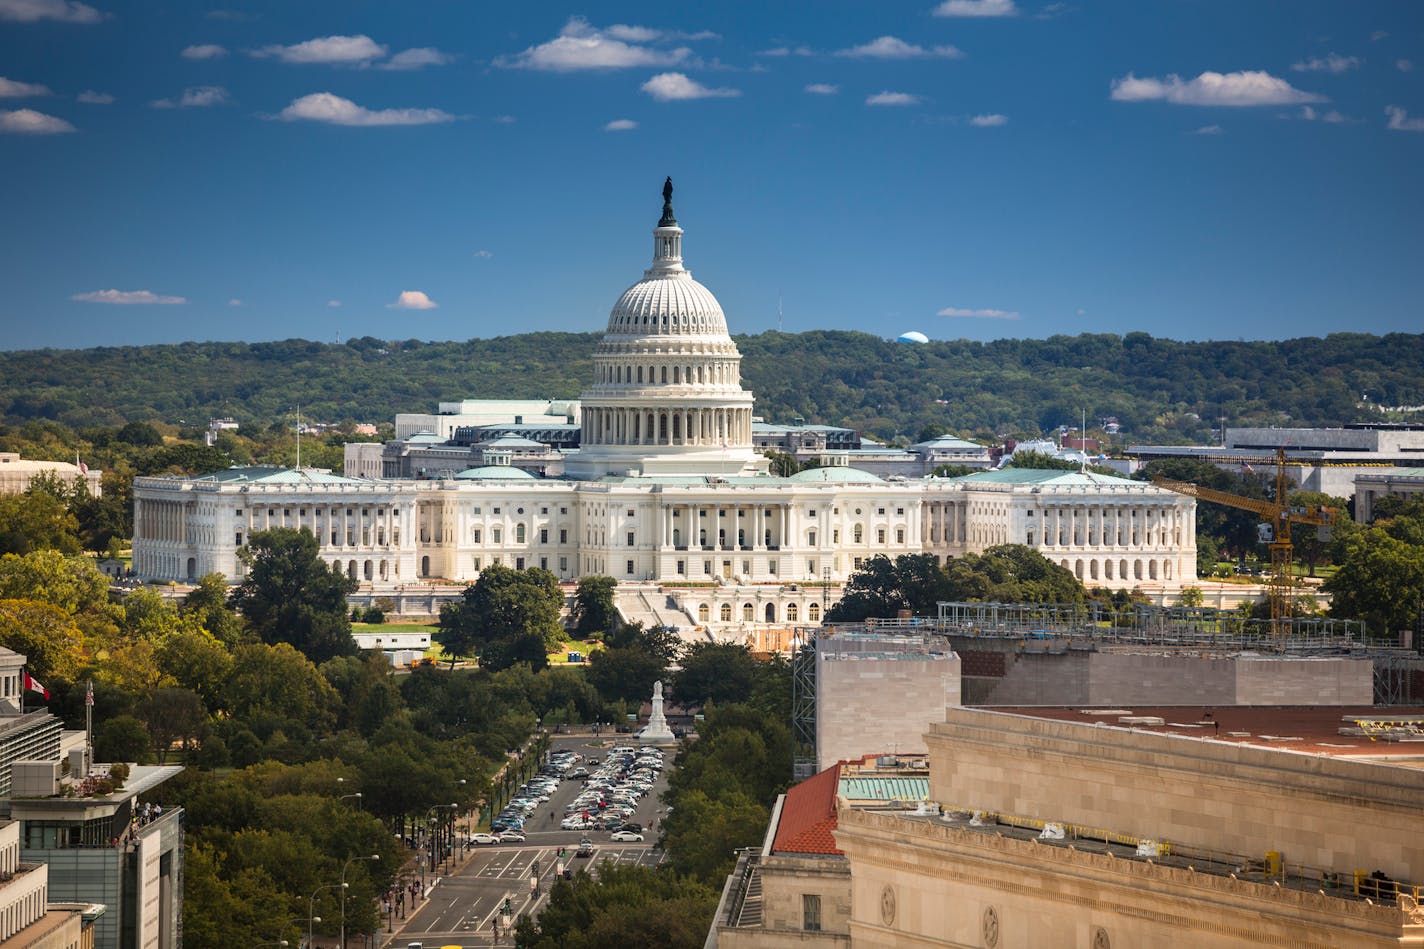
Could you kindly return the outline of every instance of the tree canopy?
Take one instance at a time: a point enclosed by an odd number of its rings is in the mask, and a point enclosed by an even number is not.
[[[615,602],[616,579],[609,576],[584,576],[578,582],[571,617],[574,622],[574,634],[576,638],[583,639],[596,632],[601,633],[613,629],[618,620]]]
[[[317,539],[310,531],[291,528],[276,528],[253,533],[240,553],[248,567],[247,575],[232,595],[231,606],[240,611],[255,636],[267,644],[289,643],[317,663],[338,655],[353,655],[356,651],[346,607],[346,596],[356,588],[356,582],[321,560]]]
[[[477,656],[481,667],[493,670],[505,669],[518,663],[527,663],[537,669],[547,665],[547,652],[558,644],[564,636],[560,618],[563,597],[556,576],[543,569],[516,570],[500,565],[492,565],[482,570],[477,580],[463,591],[459,601],[442,605],[436,640],[451,658]]]

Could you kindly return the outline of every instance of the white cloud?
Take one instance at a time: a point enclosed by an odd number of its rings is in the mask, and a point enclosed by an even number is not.
[[[1020,314],[1016,311],[1007,311],[996,309],[971,309],[950,307],[938,311],[936,315],[945,317],[1011,320],[1020,320]]]
[[[0,0],[0,21],[33,22],[44,20],[86,24],[100,22],[105,15],[89,5],[71,0]]]
[[[1371,41],[1378,41],[1388,37],[1389,35],[1388,31],[1378,30],[1371,33],[1370,37]]]
[[[410,48],[394,55],[387,61],[379,65],[379,69],[395,71],[407,71],[420,69],[429,66],[446,65],[454,60],[454,56],[433,47]]]
[[[1192,134],[1201,135],[1220,135],[1224,134],[1224,130],[1221,125],[1212,124],[1196,128]]]
[[[517,120],[513,115],[499,115],[492,118],[493,121],[499,124],[514,124]]]
[[[228,301],[228,307],[239,307],[243,306],[242,300],[237,298],[233,298]]]
[[[935,17],[991,17],[1014,16],[1018,13],[1013,0],[945,0],[932,12]]]
[[[98,92],[93,90],[87,90],[76,95],[76,100],[80,103],[87,104],[104,105],[111,104],[115,101],[115,97],[111,94]]]
[[[805,86],[805,92],[817,95],[835,95],[840,91],[837,85],[825,83],[813,83]]]
[[[389,47],[373,41],[369,36],[363,35],[348,36],[334,35],[314,39],[288,46],[271,45],[250,52],[255,57],[274,57],[286,63],[304,64],[366,65],[385,56]]]
[[[1332,109],[1322,113],[1311,106],[1303,106],[1297,117],[1302,120],[1311,121],[1321,121],[1333,124],[1347,123],[1353,120],[1338,111]]]
[[[35,134],[52,134],[67,133],[76,131],[75,127],[65,120],[29,109],[20,109],[9,111],[0,111],[0,133]]]
[[[308,120],[347,126],[369,127],[380,126],[408,126],[432,124],[453,121],[455,116],[438,109],[402,108],[398,109],[368,110],[351,101],[327,92],[306,95],[293,101],[277,117],[286,121]]]
[[[155,108],[165,109],[174,108],[200,108],[226,104],[229,100],[228,92],[222,87],[214,86],[203,86],[187,88],[178,99],[163,99],[155,100],[150,104]]]
[[[581,17],[573,17],[564,26],[559,36],[547,42],[530,47],[513,57],[495,59],[496,65],[512,68],[523,68],[548,71],[572,71],[674,65],[688,61],[692,55],[690,48],[660,49],[641,44],[663,36],[659,31],[622,25],[599,31]]]
[[[198,44],[188,46],[182,50],[180,54],[183,58],[191,60],[208,60],[221,58],[228,55],[228,50],[223,46],[216,44]]]
[[[492,252],[486,249],[480,249],[473,252],[473,257],[481,259],[491,259],[494,255]]]
[[[1386,107],[1385,112],[1388,117],[1387,127],[1392,130],[1403,131],[1424,132],[1424,118],[1409,118],[1406,110],[1400,107],[1391,105]]]
[[[1293,64],[1291,68],[1295,71],[1306,72],[1327,72],[1335,74],[1339,74],[1358,67],[1362,61],[1356,56],[1342,56],[1331,51],[1324,57],[1315,57]]]
[[[837,51],[834,55],[852,58],[906,59],[935,57],[948,58],[958,58],[963,55],[962,51],[952,45],[941,45],[928,48],[908,43],[893,36],[886,35],[878,38],[868,43]]]
[[[408,290],[400,293],[396,301],[387,305],[388,308],[423,310],[436,308],[438,304],[429,298],[425,292]]]
[[[1414,66],[1413,62],[1406,58],[1401,58],[1396,61],[1395,65],[1398,70],[1402,72],[1409,72],[1413,70]]]
[[[75,301],[106,304],[135,305],[145,304],[166,305],[186,304],[188,301],[184,297],[159,295],[148,290],[126,291],[109,289],[78,294],[70,298]]]
[[[999,127],[1008,124],[1008,117],[1002,114],[983,114],[972,116],[969,120],[971,125],[979,127]]]
[[[640,87],[643,91],[659,101],[675,101],[708,98],[720,98],[741,96],[740,90],[729,88],[708,88],[681,73],[671,72],[655,75]]]
[[[326,306],[329,308],[339,308],[342,306],[342,302],[336,299],[332,299],[327,302]]]
[[[868,97],[865,101],[866,106],[908,106],[917,104],[921,101],[918,96],[902,92],[882,91],[882,92]]]
[[[1324,97],[1296,89],[1284,80],[1263,71],[1242,71],[1223,74],[1206,70],[1196,78],[1185,81],[1173,73],[1162,79],[1136,77],[1132,74],[1113,81],[1111,99],[1118,101],[1140,101],[1161,100],[1180,105],[1213,106],[1243,106],[1284,105],[1327,101]]]
[[[608,122],[604,127],[604,131],[622,131],[635,129],[639,126],[636,121],[628,119],[619,119]]]
[[[814,51],[810,48],[803,45],[794,47],[783,46],[762,50],[756,54],[761,56],[777,58],[790,56],[794,55],[804,57],[814,55]]]
[[[50,90],[45,85],[12,80],[0,76],[0,98],[20,98],[46,96],[50,94]]]
[[[1086,310],[1082,308],[1075,309],[1075,315],[1081,316],[1086,315]]]

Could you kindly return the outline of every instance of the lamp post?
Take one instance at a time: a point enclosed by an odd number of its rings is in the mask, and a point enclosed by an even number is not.
[[[289,945],[288,940],[277,940],[279,941],[268,942],[256,944],[255,949],[262,949],[262,947],[285,947]]]
[[[361,855],[347,859],[342,867],[341,882],[341,917],[339,943],[340,949],[346,949],[345,932],[345,904],[347,884],[344,878],[351,863],[364,860],[377,861],[381,858],[379,854],[371,855]]]
[[[356,799],[358,808],[361,806],[361,800],[364,795],[360,792],[355,792],[351,794],[340,795],[338,798],[339,801],[351,798]]]
[[[317,897],[322,891],[332,889],[344,888],[346,884],[332,884],[320,886],[313,893],[309,901],[308,932],[307,944],[309,949],[313,944],[313,926],[314,922],[321,921],[320,917],[314,915],[314,904]]]

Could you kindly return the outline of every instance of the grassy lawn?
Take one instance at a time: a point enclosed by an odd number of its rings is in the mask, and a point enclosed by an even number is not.
[[[399,632],[433,632],[437,627],[432,624],[410,623],[391,622],[375,624],[352,622],[353,632],[360,633]]]

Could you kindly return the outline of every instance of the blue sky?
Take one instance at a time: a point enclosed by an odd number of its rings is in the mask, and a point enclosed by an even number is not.
[[[1424,329],[1424,2],[1358,0],[920,0],[912,2],[593,4],[282,0],[218,7],[195,1],[0,0],[0,347],[13,349],[219,339],[464,338],[537,330],[601,330],[611,304],[648,261],[663,176],[673,176],[687,264],[719,297],[735,332],[775,329],[780,298],[786,331],[835,328],[975,339],[1139,330],[1180,339],[1251,339]]]

